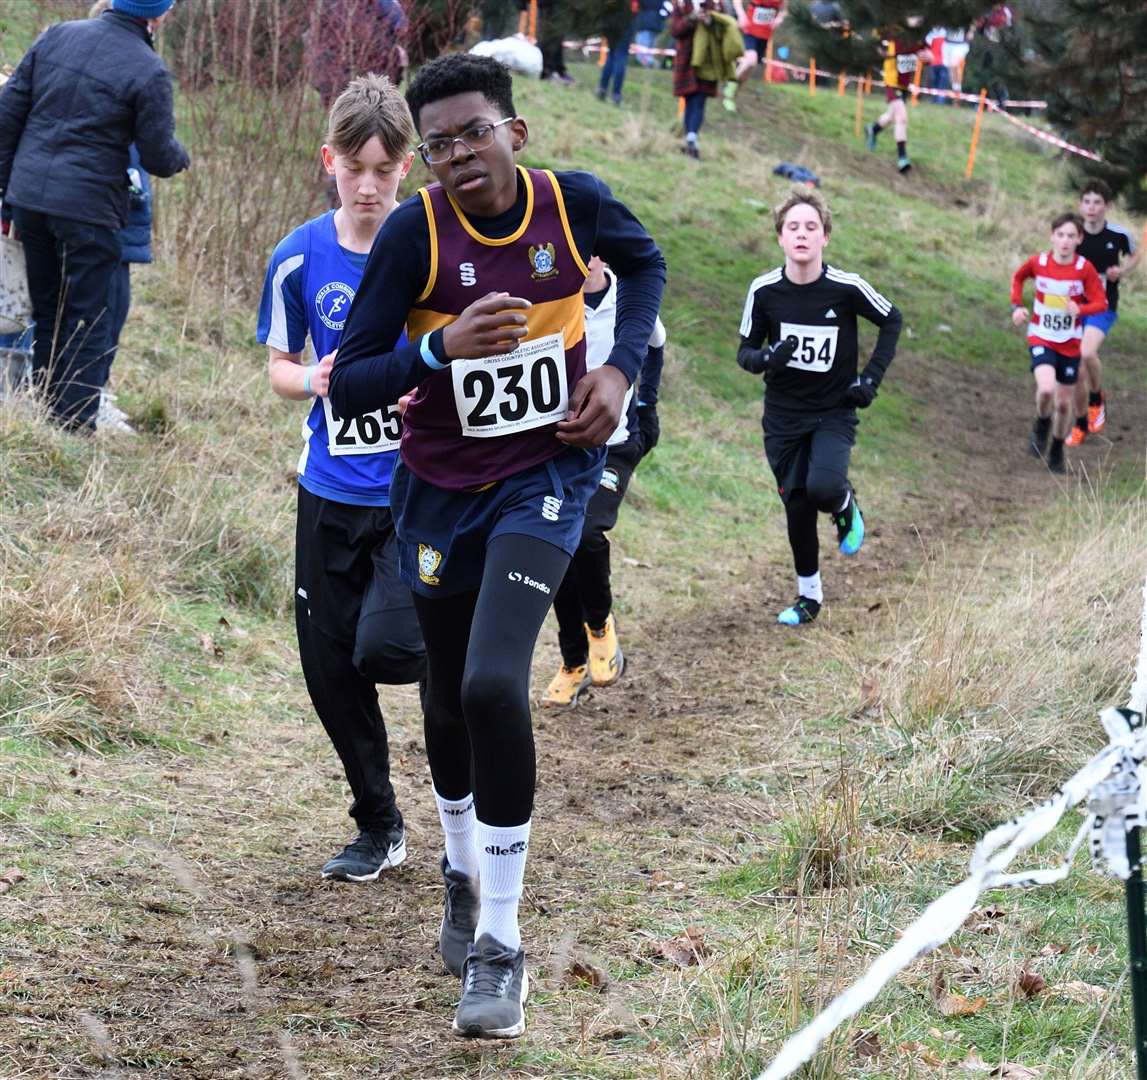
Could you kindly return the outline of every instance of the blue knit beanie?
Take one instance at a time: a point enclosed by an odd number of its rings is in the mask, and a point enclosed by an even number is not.
[[[157,18],[165,13],[173,4],[176,0],[112,0],[112,9],[128,16],[145,19]]]

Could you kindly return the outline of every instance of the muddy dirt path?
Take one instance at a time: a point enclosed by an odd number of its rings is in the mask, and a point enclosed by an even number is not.
[[[441,905],[438,837],[413,693],[402,689],[383,698],[393,737],[395,782],[407,820],[410,859],[374,887],[321,883],[316,870],[348,830],[341,778],[320,728],[309,720],[287,640],[283,641],[284,676],[244,690],[277,703],[259,724],[233,727],[197,759],[148,752],[43,762],[43,779],[64,813],[76,798],[108,809],[109,826],[87,828],[62,852],[51,885],[30,882],[0,899],[8,936],[0,969],[0,1077],[138,1076],[219,1079],[235,1077],[707,1076],[701,1065],[656,1040],[660,1022],[682,1023],[679,974],[655,956],[657,940],[713,915],[724,902],[704,885],[761,840],[779,810],[768,785],[781,773],[797,786],[823,768],[810,731],[824,708],[806,678],[832,643],[887,624],[903,588],[943,545],[946,560],[974,562],[994,527],[1026,521],[1054,498],[1058,483],[1021,454],[1029,390],[984,373],[964,370],[956,386],[945,371],[905,361],[899,374],[914,395],[952,405],[925,418],[945,456],[942,481],[921,496],[869,505],[874,534],[855,564],[829,553],[825,573],[838,597],[811,633],[793,634],[772,621],[792,589],[782,530],[692,608],[663,609],[637,569],[618,575],[633,604],[623,634],[631,669],[619,687],[591,695],[575,713],[538,717],[539,787],[522,925],[535,981],[526,1040],[511,1046],[465,1045],[448,1034],[457,984],[441,971],[435,948]],[[1133,452],[1130,432],[1144,430],[1147,408],[1142,396],[1122,402],[1109,439],[1091,441],[1077,457],[1091,470]],[[611,993],[561,982],[571,954],[614,974]],[[547,629],[535,667],[535,683],[543,683],[556,660],[553,630]]]

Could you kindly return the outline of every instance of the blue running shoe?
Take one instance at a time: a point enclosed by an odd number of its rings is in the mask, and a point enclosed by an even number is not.
[[[843,511],[831,515],[837,530],[840,551],[847,556],[855,555],[861,548],[865,534],[864,521],[854,492],[852,492],[848,504]]]
[[[779,613],[777,621],[782,625],[795,626],[810,623],[815,620],[822,605],[818,601],[805,597],[798,597],[792,606]]]

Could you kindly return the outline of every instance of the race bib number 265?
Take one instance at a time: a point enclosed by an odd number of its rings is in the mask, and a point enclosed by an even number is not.
[[[568,393],[563,334],[556,333],[542,338],[523,340],[514,352],[501,356],[453,361],[451,366],[455,402],[463,436],[471,437],[498,437],[544,426],[565,418],[568,408]]]
[[[401,431],[401,416],[397,404],[355,417],[347,418],[335,414],[328,397],[322,399],[326,419],[328,451],[332,457],[374,454],[398,450]]]

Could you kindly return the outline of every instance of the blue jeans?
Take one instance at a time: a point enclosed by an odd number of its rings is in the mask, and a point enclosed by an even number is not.
[[[108,304],[109,281],[120,261],[121,247],[117,231],[109,226],[95,225],[13,206],[13,220],[24,246],[33,315],[37,328],[33,353],[33,378],[43,387],[52,418],[67,429],[93,431],[111,331]]]
[[[121,261],[116,270],[110,277],[107,303],[110,319],[109,328],[110,342],[105,354],[99,380],[100,388],[106,386],[110,373],[110,369],[117,352],[120,336],[127,317],[131,299],[130,272],[131,263]]]
[[[948,90],[952,89],[949,69],[945,66],[932,64],[927,69],[927,79],[926,84],[929,89],[940,90]],[[935,96],[931,96],[931,101],[935,104],[952,104],[954,99]]]
[[[642,49],[653,49],[660,31],[646,30],[636,32],[636,43]],[[639,63],[648,68],[654,66],[656,61],[655,57],[651,55],[644,55],[639,51],[637,55]]]
[[[684,127],[686,134],[695,134],[699,132],[703,124],[707,94],[701,91],[685,96]]]
[[[609,52],[601,73],[599,91],[604,94],[608,89],[611,78],[613,83],[612,95],[615,100],[619,100],[626,73],[629,48],[633,38],[632,27],[628,27],[616,40],[608,40]]]

